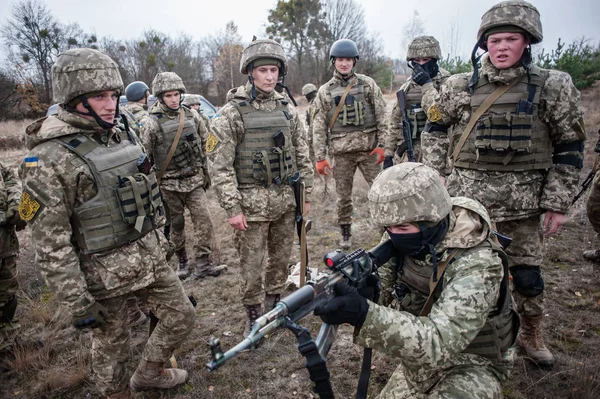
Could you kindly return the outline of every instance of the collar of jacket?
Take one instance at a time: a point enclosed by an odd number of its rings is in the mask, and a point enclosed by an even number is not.
[[[494,66],[491,61],[488,54],[482,59],[482,74],[486,76],[488,80],[493,83],[501,83],[508,84],[516,78],[526,75],[527,71],[521,64],[520,61],[517,65],[507,69],[499,69]]]

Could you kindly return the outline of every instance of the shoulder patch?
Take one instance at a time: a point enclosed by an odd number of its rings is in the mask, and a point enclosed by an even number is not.
[[[438,104],[435,104],[428,108],[427,115],[430,122],[435,123],[441,121],[442,119],[441,113],[437,105]]]
[[[208,136],[207,138],[206,145],[206,152],[208,153],[212,153],[216,148],[220,142],[217,136],[211,131]]]
[[[19,212],[21,219],[27,222],[31,221],[36,216],[38,212],[44,208],[43,204],[42,204],[35,199],[31,197],[29,193],[23,191],[21,197],[19,208]]]

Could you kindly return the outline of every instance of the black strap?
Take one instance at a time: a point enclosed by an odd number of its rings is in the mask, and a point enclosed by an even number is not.
[[[364,348],[363,355],[363,360],[356,395],[355,399],[366,399],[367,397],[368,386],[369,382],[371,369],[372,359],[372,348]]]

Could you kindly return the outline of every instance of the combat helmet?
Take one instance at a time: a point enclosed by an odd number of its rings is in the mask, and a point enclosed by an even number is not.
[[[302,94],[303,96],[307,96],[309,93],[316,92],[317,90],[316,86],[314,84],[308,83],[302,87]]]
[[[528,33],[531,45],[539,43],[543,40],[543,35],[541,21],[539,12],[536,7],[526,1],[518,0],[510,0],[498,3],[491,8],[482,16],[480,26],[477,34],[478,46],[487,51],[487,46],[485,43],[485,33],[491,29],[498,28],[504,26],[515,26],[522,29]]]
[[[441,59],[442,57],[440,45],[438,41],[432,36],[420,36],[413,39],[409,44],[407,54],[406,61],[410,61],[416,58],[424,58]]]
[[[369,209],[372,220],[379,226],[384,227],[394,226],[406,223],[416,223],[423,222],[429,225],[438,223],[447,217],[452,208],[452,201],[438,173],[428,166],[414,162],[406,162],[383,170],[374,181],[368,193]]]
[[[333,43],[330,50],[330,60],[333,64],[336,58],[353,58],[355,63],[359,58],[359,53],[358,48],[355,42],[349,39],[340,39]]]
[[[149,90],[147,84],[141,81],[134,81],[128,85],[125,89],[125,95],[128,101],[137,101],[141,100],[145,98],[146,94]]]
[[[120,93],[123,92],[123,82],[119,72],[117,63],[101,51],[88,48],[78,48],[65,51],[59,55],[52,67],[52,78],[53,98],[55,103],[63,104],[67,104],[76,98],[89,93],[99,92],[109,90],[114,90]]]
[[[159,97],[163,93],[168,91],[172,91],[179,90],[182,94],[186,92],[186,89],[182,80],[176,73],[172,72],[162,72],[157,74],[153,80],[152,85],[152,95]]]
[[[200,97],[200,95],[192,94],[186,94],[183,100],[183,104],[189,106],[199,104],[197,105],[201,104]]]
[[[275,60],[277,65],[279,66],[280,76],[286,76],[288,68],[287,61],[283,47],[276,41],[269,39],[260,39],[258,40],[253,40],[243,51],[240,63],[240,72],[243,74],[248,74],[249,66],[251,70],[256,65],[254,61],[266,59]]]

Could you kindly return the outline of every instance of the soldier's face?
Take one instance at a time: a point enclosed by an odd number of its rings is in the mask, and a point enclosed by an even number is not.
[[[191,107],[190,108],[195,110],[199,110],[200,106],[200,104],[193,104],[189,106]]]
[[[111,90],[96,93],[86,99],[94,112],[103,120],[108,123],[113,123],[115,118],[115,114],[118,98],[118,92]],[[77,103],[76,110],[84,114],[89,111],[84,107],[82,103]],[[93,116],[84,115],[80,115],[89,120],[94,120]]]
[[[393,234],[411,234],[420,232],[420,229],[416,226],[412,224],[408,223],[404,223],[399,225],[386,227],[388,228],[386,229]]]
[[[423,65],[430,61],[433,58],[414,58],[412,61],[421,65]]]
[[[274,90],[275,87],[279,78],[279,67],[275,65],[264,65],[256,67],[252,70],[251,75],[253,78],[255,86],[264,92],[269,93]]]
[[[487,40],[487,45],[491,61],[494,66],[499,69],[504,69],[511,68],[519,62],[523,54],[529,43],[521,33],[494,33],[489,36]]]
[[[170,108],[174,109],[178,109],[179,107],[181,96],[180,92],[177,90],[173,90],[175,91],[168,91],[164,93],[162,98],[164,103]]]
[[[340,74],[345,75],[349,74],[354,66],[354,59],[352,58],[335,58],[334,65],[336,69]]]

